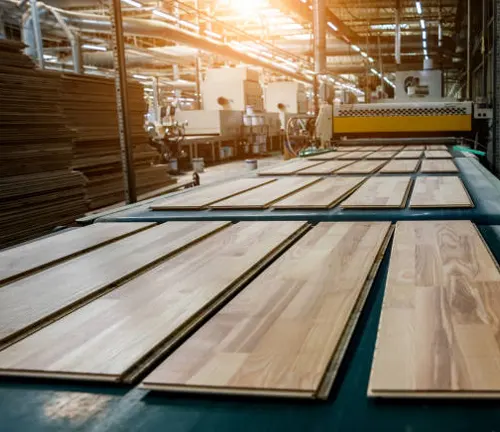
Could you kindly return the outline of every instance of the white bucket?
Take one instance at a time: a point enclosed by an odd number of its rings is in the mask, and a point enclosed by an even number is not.
[[[193,158],[192,162],[193,170],[197,173],[203,173],[204,171],[204,159],[202,158]]]
[[[246,169],[249,171],[256,170],[257,168],[257,160],[253,159],[246,159],[245,162]]]
[[[179,171],[178,170],[178,160],[176,159],[170,159],[169,162],[169,167],[170,171],[175,172]]]
[[[248,115],[244,115],[243,117],[243,121],[245,126],[251,126],[252,124],[252,116]]]

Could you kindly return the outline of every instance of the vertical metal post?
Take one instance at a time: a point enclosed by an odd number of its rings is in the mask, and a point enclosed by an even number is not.
[[[158,77],[154,77],[152,78],[153,100],[153,107],[154,117],[153,119],[154,123],[161,123],[161,119],[160,117],[161,115],[159,105],[159,88]]]
[[[44,67],[43,46],[43,42],[40,23],[39,17],[39,13],[38,8],[36,4],[37,0],[30,0],[31,14],[34,32],[35,45],[37,54],[37,58],[39,66],[43,69]]]
[[[385,93],[384,88],[384,77],[383,64],[381,48],[380,35],[379,33],[377,36],[378,51],[379,61],[380,77],[381,89],[383,94]]]
[[[123,29],[120,0],[112,0],[112,5],[110,9],[110,18],[112,30],[113,55],[115,75],[115,85],[119,132],[123,173],[125,198],[127,203],[133,203],[137,201],[135,175],[133,163],[133,156],[128,101],[127,72],[126,74],[125,53],[123,35]]]
[[[195,98],[196,102],[196,109],[200,110],[202,108],[201,105],[201,63],[200,52],[198,52],[198,56],[196,57],[195,64],[195,74],[196,92],[196,96]]]
[[[401,10],[400,0],[396,0],[396,4],[395,25],[395,61],[398,66],[401,62],[401,35],[400,16]]]
[[[313,15],[314,37],[314,48],[315,70],[316,74],[324,74],[326,71],[326,5],[325,0],[313,0]]]
[[[466,99],[469,100],[471,99],[471,12],[472,14],[471,5],[471,0],[467,0],[467,40],[466,57],[467,55],[466,62]]]
[[[486,0],[482,0],[482,32],[481,43],[482,65],[482,92],[481,96],[486,99],[487,97],[487,67],[488,65],[486,49],[486,42],[487,22],[486,11],[487,7]]]
[[[73,34],[73,38],[70,41],[72,49],[73,69],[75,73],[83,74],[83,57],[82,53],[80,36],[77,34]]]

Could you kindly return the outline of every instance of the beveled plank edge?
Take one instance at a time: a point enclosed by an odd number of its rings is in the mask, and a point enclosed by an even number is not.
[[[78,380],[90,382],[106,382],[115,383],[118,381],[116,375],[104,374],[92,374],[88,373],[66,372],[48,371],[40,370],[24,370],[0,369],[0,376],[11,377],[15,377],[17,378],[22,377],[40,379],[73,380]]]
[[[454,177],[458,178],[466,194],[469,201],[468,205],[459,204],[455,204],[447,205],[443,206],[442,204],[438,205],[412,205],[411,202],[411,198],[408,207],[411,208],[475,208],[475,204],[470,195],[467,187],[460,177],[458,175]]]
[[[322,180],[319,176],[317,179],[306,184],[277,198],[266,203],[262,205],[238,205],[226,206],[218,205],[215,203],[210,205],[209,208],[213,210],[228,210],[251,209],[263,209],[271,207],[275,203],[309,187],[313,185]]]
[[[354,333],[355,329],[364,307],[379,269],[382,262],[395,229],[395,225],[391,224],[388,229],[385,237],[374,260],[372,266],[358,297],[348,321],[337,346],[334,351],[328,367],[316,392],[315,397],[321,400],[327,400],[334,383],[350,341]]]
[[[140,379],[147,373],[154,368],[183,343],[196,331],[200,328],[220,310],[224,306],[245,288],[249,282],[261,272],[265,267],[273,262],[281,253],[285,251],[308,231],[313,228],[309,222],[304,222],[303,225],[263,257],[246,272],[236,279],[221,293],[208,302],[202,310],[196,315],[189,319],[152,348],[139,359],[127,370],[120,377],[120,381],[130,384]],[[143,382],[140,387],[144,387]]]
[[[298,391],[274,390],[260,390],[241,388],[226,388],[195,386],[167,385],[155,384],[144,384],[140,386],[145,389],[157,391],[164,391],[180,393],[213,394],[222,395],[247,396],[272,397],[287,398],[295,398],[314,399],[314,393],[305,391],[302,392]]]
[[[350,195],[360,187],[367,181],[369,177],[367,175],[363,180],[340,196],[328,204],[324,206],[305,205],[299,206],[288,206],[272,207],[273,209],[278,211],[281,210],[285,210],[308,209],[315,209],[319,210],[324,209],[330,209],[334,207]]]
[[[402,391],[371,391],[370,388],[367,392],[367,396],[371,398],[395,398],[418,399],[418,398],[431,399],[496,399],[500,398],[500,391],[460,391],[462,390],[444,392],[442,391],[416,391],[412,392],[410,391],[406,392]]]
[[[137,234],[156,225],[156,222],[137,222],[140,223],[147,223],[148,225],[138,229],[107,240],[101,243],[96,244],[90,247],[73,253],[46,263],[42,265],[11,276],[7,278],[0,280],[0,288],[8,284],[21,279],[25,277],[33,275],[70,259],[72,259],[85,254],[96,250],[101,247],[108,245],[116,241],[121,240],[132,235]],[[33,241],[37,241],[35,238]],[[90,224],[89,226],[94,224]]]
[[[0,351],[14,344],[69,314],[76,310],[105,295],[122,285],[135,278],[145,273],[164,261],[173,257],[190,247],[232,225],[232,221],[228,221],[218,228],[199,237],[177,249],[159,257],[146,265],[121,278],[116,280],[112,283],[89,294],[66,306],[55,312],[44,317],[20,330],[13,333],[0,341]],[[0,370],[0,375],[4,373]]]
[[[220,199],[215,200],[205,204],[201,206],[185,206],[185,207],[181,205],[177,206],[157,205],[151,205],[149,208],[152,210],[160,211],[164,210],[196,210],[205,209],[209,207],[210,205],[215,203],[249,191],[276,181],[277,179],[266,179],[267,181],[239,191]],[[213,186],[220,186],[225,183],[221,183]],[[207,185],[208,188],[211,185]],[[180,194],[175,197],[182,195]],[[227,181],[230,182],[231,180]]]
[[[384,171],[384,170],[388,165],[382,166],[378,174],[410,174],[418,172],[420,168],[422,163],[420,159],[393,159],[398,161],[409,160],[413,161],[418,160],[417,164],[416,164],[414,169],[411,171],[405,170],[407,171],[399,171],[395,170],[391,171]]]

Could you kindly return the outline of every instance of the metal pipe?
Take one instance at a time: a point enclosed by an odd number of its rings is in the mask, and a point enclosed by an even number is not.
[[[385,88],[384,83],[384,77],[383,64],[381,52],[380,41],[380,34],[378,34],[378,51],[379,59],[380,79],[382,95],[386,94],[385,93],[384,88]]]
[[[401,37],[400,14],[401,13],[400,6],[400,0],[396,0],[396,4],[395,25],[395,61],[398,66],[401,62]]]
[[[195,61],[195,72],[196,94],[196,109],[200,110],[202,108],[201,105],[201,57],[202,56],[198,55]]]
[[[38,12],[37,1],[35,0],[30,0],[30,5],[32,21],[34,32],[35,47],[36,49],[38,63],[40,68],[44,69],[43,45],[43,41],[41,32],[40,21]]]
[[[466,73],[466,99],[469,100],[471,99],[471,72],[470,74],[471,62],[471,16],[472,11],[471,8],[471,0],[467,0],[467,44]]]
[[[313,0],[313,17],[314,39],[314,52],[315,70],[316,74],[321,74],[325,73],[326,67],[326,4],[325,0]]]
[[[73,34],[73,33],[62,17],[58,11],[51,7],[47,7],[63,30],[70,43],[72,52],[73,68],[74,72],[79,73],[83,73],[83,69],[81,49],[79,41],[79,37]]]
[[[116,98],[119,130],[122,164],[125,196],[127,204],[137,202],[135,174],[133,162],[133,158],[131,134],[131,127],[129,122],[128,93],[126,66],[125,61],[121,4],[121,0],[112,0],[110,11],[110,16],[112,31],[112,38],[114,55]]]
[[[161,115],[159,105],[159,92],[158,77],[154,77],[152,78],[153,100],[153,107],[154,117],[153,119],[154,123],[160,123],[161,121]]]

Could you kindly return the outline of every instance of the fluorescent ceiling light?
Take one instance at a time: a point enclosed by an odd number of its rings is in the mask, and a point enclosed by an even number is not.
[[[416,7],[418,14],[422,14],[422,9],[420,1],[416,1]]]
[[[44,60],[51,60],[56,59],[56,57],[52,55],[44,54],[43,56]]]
[[[97,70],[98,68],[96,66],[88,65],[84,65],[84,68],[90,70]]]
[[[373,63],[374,61],[375,60],[371,57],[368,57],[369,62]]]
[[[81,47],[85,49],[87,49],[99,51],[107,51],[107,48],[102,46],[87,44],[83,44]]]
[[[371,25],[370,27],[375,30],[393,30],[397,27],[395,26],[397,25],[388,23],[389,24],[381,24]],[[402,29],[406,29],[410,26],[407,24],[400,24],[400,28]]]
[[[153,92],[153,89],[148,88],[144,88],[144,91],[149,92]]]
[[[137,79],[145,80],[150,78],[149,77],[144,75],[137,74],[133,74],[132,76]]]
[[[204,30],[204,31],[206,34],[215,38],[222,39],[222,36],[217,33],[213,32],[209,30]]]
[[[424,49],[423,52],[424,52],[424,56],[426,56],[427,58],[428,54],[427,49]]]
[[[420,25],[423,30],[425,30],[426,27],[425,22],[422,18],[420,21]]]
[[[293,35],[287,35],[283,36],[282,35],[283,39],[292,40],[307,40],[311,39],[312,35],[313,34],[297,34]]]
[[[125,3],[134,7],[138,8],[142,8],[143,6],[142,4],[134,0],[121,0]]]
[[[339,30],[338,29],[334,24],[329,21],[328,20],[327,24],[329,27],[335,31]]]
[[[361,55],[366,58],[368,57],[367,52],[366,54],[363,50],[361,53]]]
[[[424,49],[428,48],[427,47],[427,43],[424,39],[422,43]]]
[[[378,74],[378,71],[373,68],[370,69],[372,73],[377,74]]]
[[[307,0],[299,0],[303,3],[307,3]]]
[[[358,52],[362,51],[361,50],[358,46],[353,44],[352,46],[351,44],[351,47],[354,51]]]
[[[313,9],[311,5],[308,6],[311,11]]]
[[[160,10],[154,9],[152,12],[152,14],[163,18],[174,22],[177,22],[178,20],[177,18]]]
[[[427,35],[426,32],[427,31],[422,31],[422,39],[425,40],[426,40]]]

